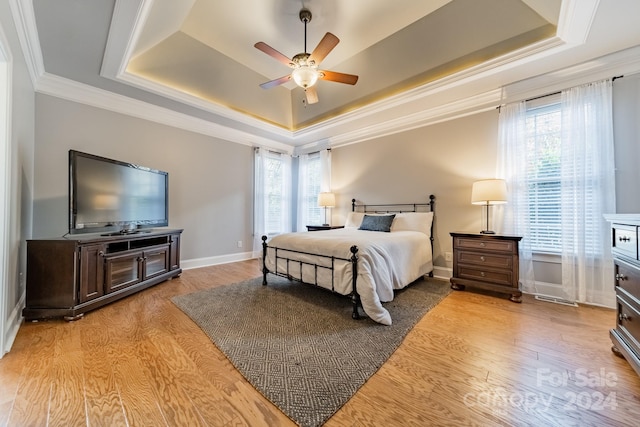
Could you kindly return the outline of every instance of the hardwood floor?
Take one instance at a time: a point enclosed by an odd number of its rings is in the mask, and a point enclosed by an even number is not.
[[[503,298],[467,291],[452,293],[422,319],[390,359],[326,425],[331,426],[526,425],[637,426],[640,419],[640,379],[626,362],[612,353],[607,331],[615,324],[615,311],[591,307],[575,308],[538,301],[526,295],[522,304],[515,304]],[[68,323],[58,319],[22,325],[11,352],[0,360],[0,426],[134,426],[143,425],[162,426],[294,426],[293,422],[250,386],[194,323],[169,301],[172,296],[239,281],[260,275],[256,260],[185,271],[182,276],[92,312],[79,321]]]

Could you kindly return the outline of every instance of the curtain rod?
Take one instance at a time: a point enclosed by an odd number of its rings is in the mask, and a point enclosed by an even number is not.
[[[539,99],[560,94],[563,91],[558,91],[551,93],[534,97],[523,100],[526,102],[528,102]],[[620,76],[615,76],[611,78],[612,83],[616,80],[624,77],[624,75],[618,75]],[[500,110],[501,106],[505,104],[501,104],[496,107],[496,109]]]

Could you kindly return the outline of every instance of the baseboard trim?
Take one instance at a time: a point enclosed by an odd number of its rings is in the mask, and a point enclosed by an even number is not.
[[[218,256],[201,258],[188,260],[181,260],[180,265],[183,270],[186,270],[216,265],[229,263],[248,260],[254,258],[253,253],[251,252],[244,252],[242,253],[237,253]]]
[[[438,266],[434,266],[433,271],[433,277],[444,280],[448,280],[452,277],[453,273],[453,272],[452,268]]]
[[[5,336],[5,346],[0,354],[0,359],[9,352],[17,336],[20,327],[23,321],[22,313],[22,309],[25,305],[26,297],[26,290],[22,295],[17,305],[13,309],[10,316],[7,320],[7,326],[4,332]]]

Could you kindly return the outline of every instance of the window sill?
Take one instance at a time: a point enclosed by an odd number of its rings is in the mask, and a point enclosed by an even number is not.
[[[556,253],[542,252],[533,252],[532,255],[532,261],[551,263],[561,264],[562,258],[561,254]]]

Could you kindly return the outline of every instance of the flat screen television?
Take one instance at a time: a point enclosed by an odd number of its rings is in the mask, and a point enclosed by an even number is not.
[[[81,152],[74,150],[69,150],[69,234],[102,232],[116,234],[134,233],[146,228],[168,226],[168,173],[146,167]]]

